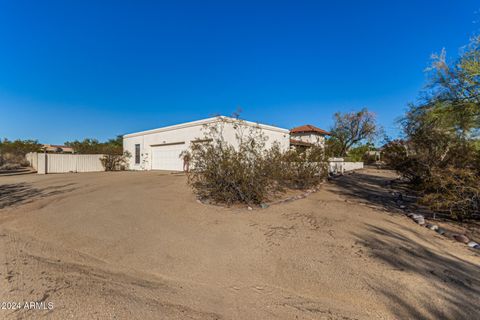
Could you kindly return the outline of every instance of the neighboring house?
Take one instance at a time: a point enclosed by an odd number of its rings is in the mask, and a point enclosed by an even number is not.
[[[70,147],[61,145],[56,145],[44,144],[42,148],[42,150],[46,151],[48,153],[74,153],[74,149]]]
[[[132,155],[129,161],[129,168],[132,170],[166,170],[179,171],[183,170],[183,160],[179,157],[183,151],[188,150],[192,143],[196,143],[205,142],[204,129],[206,125],[223,125],[223,138],[228,142],[235,146],[237,143],[235,125],[240,123],[237,119],[220,116],[186,123],[150,130],[128,134],[123,136],[123,149]],[[289,130],[267,125],[255,123],[247,121],[242,121],[242,123],[249,127],[257,127],[268,139],[266,143],[267,148],[271,146],[276,141],[284,151],[290,147],[289,138]]]
[[[290,144],[292,147],[303,148],[307,148],[313,146],[319,146],[324,147],[325,143],[325,137],[332,134],[324,130],[319,128],[312,125],[304,125],[302,126],[296,127],[290,130]]]

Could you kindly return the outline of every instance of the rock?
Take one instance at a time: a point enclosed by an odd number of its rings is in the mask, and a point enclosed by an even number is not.
[[[420,225],[424,225],[425,223],[425,221],[423,217],[422,218],[416,219],[415,220],[416,223]]]
[[[477,243],[473,241],[468,242],[467,244],[469,247],[477,249],[480,248],[480,245]]]
[[[459,234],[453,234],[452,237],[457,241],[465,244],[469,243],[470,240],[465,235]]]
[[[415,222],[421,225],[424,225],[425,223],[424,216],[420,214],[413,214],[411,217]]]
[[[438,230],[439,227],[437,225],[433,224],[430,224],[430,223],[426,225],[427,228],[434,231]]]
[[[253,208],[249,206],[246,208],[250,211],[254,209]]]
[[[404,205],[400,205],[400,207],[399,205],[400,209],[404,209],[407,207]]]
[[[444,235],[445,234],[445,230],[443,228],[439,228],[436,230],[435,231],[441,235]]]
[[[261,203],[260,206],[262,209],[265,209],[269,207],[269,205],[265,203]]]

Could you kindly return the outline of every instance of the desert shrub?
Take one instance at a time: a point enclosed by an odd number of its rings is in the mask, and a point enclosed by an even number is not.
[[[448,212],[452,218],[460,220],[477,216],[480,214],[480,186],[478,182],[480,179],[480,175],[476,174],[473,170],[449,167],[444,169],[433,169],[432,173],[424,183],[423,189],[424,195],[421,199],[421,203],[427,205],[437,211],[444,212]]]
[[[105,171],[114,171],[125,170],[127,166],[128,162],[128,160],[131,156],[129,152],[127,151],[123,153],[113,152],[106,153],[100,160],[105,169]]]
[[[294,151],[283,152],[277,144],[266,150],[266,138],[258,128],[245,125],[241,120],[222,119],[218,122],[205,128],[205,136],[192,144],[190,152],[191,156],[191,169],[188,175],[188,181],[199,198],[212,200],[217,203],[225,203],[229,205],[235,203],[258,204],[268,200],[271,196],[287,187],[303,188],[319,183],[322,178],[322,172],[318,171],[322,164],[314,162],[308,163],[307,161],[323,159],[317,156],[315,152],[303,155]],[[233,126],[235,130],[236,147],[224,139],[224,126]]]
[[[323,149],[319,147],[312,147],[306,150],[301,150],[295,149],[285,152],[280,159],[280,166],[282,175],[278,181],[281,185],[295,189],[303,189],[313,187],[317,185],[324,180],[328,171]]]
[[[223,120],[212,125],[205,127],[205,139],[199,139],[203,142],[193,143],[191,150],[192,158],[192,169],[188,175],[190,185],[193,187],[199,197],[229,204],[237,202],[252,204],[258,204],[265,200],[270,188],[274,187],[267,173],[268,163],[265,150],[265,138],[260,131],[238,124]],[[236,139],[238,143],[237,148],[225,141],[223,132],[226,125],[236,125]],[[242,134],[245,129],[250,130],[248,134]]]

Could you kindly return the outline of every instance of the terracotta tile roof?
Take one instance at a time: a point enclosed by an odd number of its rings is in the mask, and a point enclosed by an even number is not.
[[[310,146],[308,147],[313,146],[313,144],[308,142],[305,142],[300,140],[290,139],[290,145],[308,146]]]
[[[325,135],[331,135],[331,133],[319,128],[312,125],[304,125],[302,126],[296,127],[290,130],[290,133],[297,133],[310,132],[314,132],[319,133]]]

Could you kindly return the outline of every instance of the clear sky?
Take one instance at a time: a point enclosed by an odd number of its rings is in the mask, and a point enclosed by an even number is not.
[[[289,128],[304,124],[313,124],[325,129],[331,126],[333,112],[355,110],[366,107],[376,112],[379,120],[391,136],[396,134],[395,120],[404,112],[408,102],[415,101],[425,81],[424,69],[429,65],[429,56],[445,47],[450,58],[457,56],[460,48],[479,30],[480,2],[471,0],[337,1],[167,1],[42,1],[0,0],[0,137],[38,139],[44,143],[62,143],[69,140],[91,137],[103,140],[117,135],[200,119],[218,114],[229,115],[241,106],[245,119]]]

